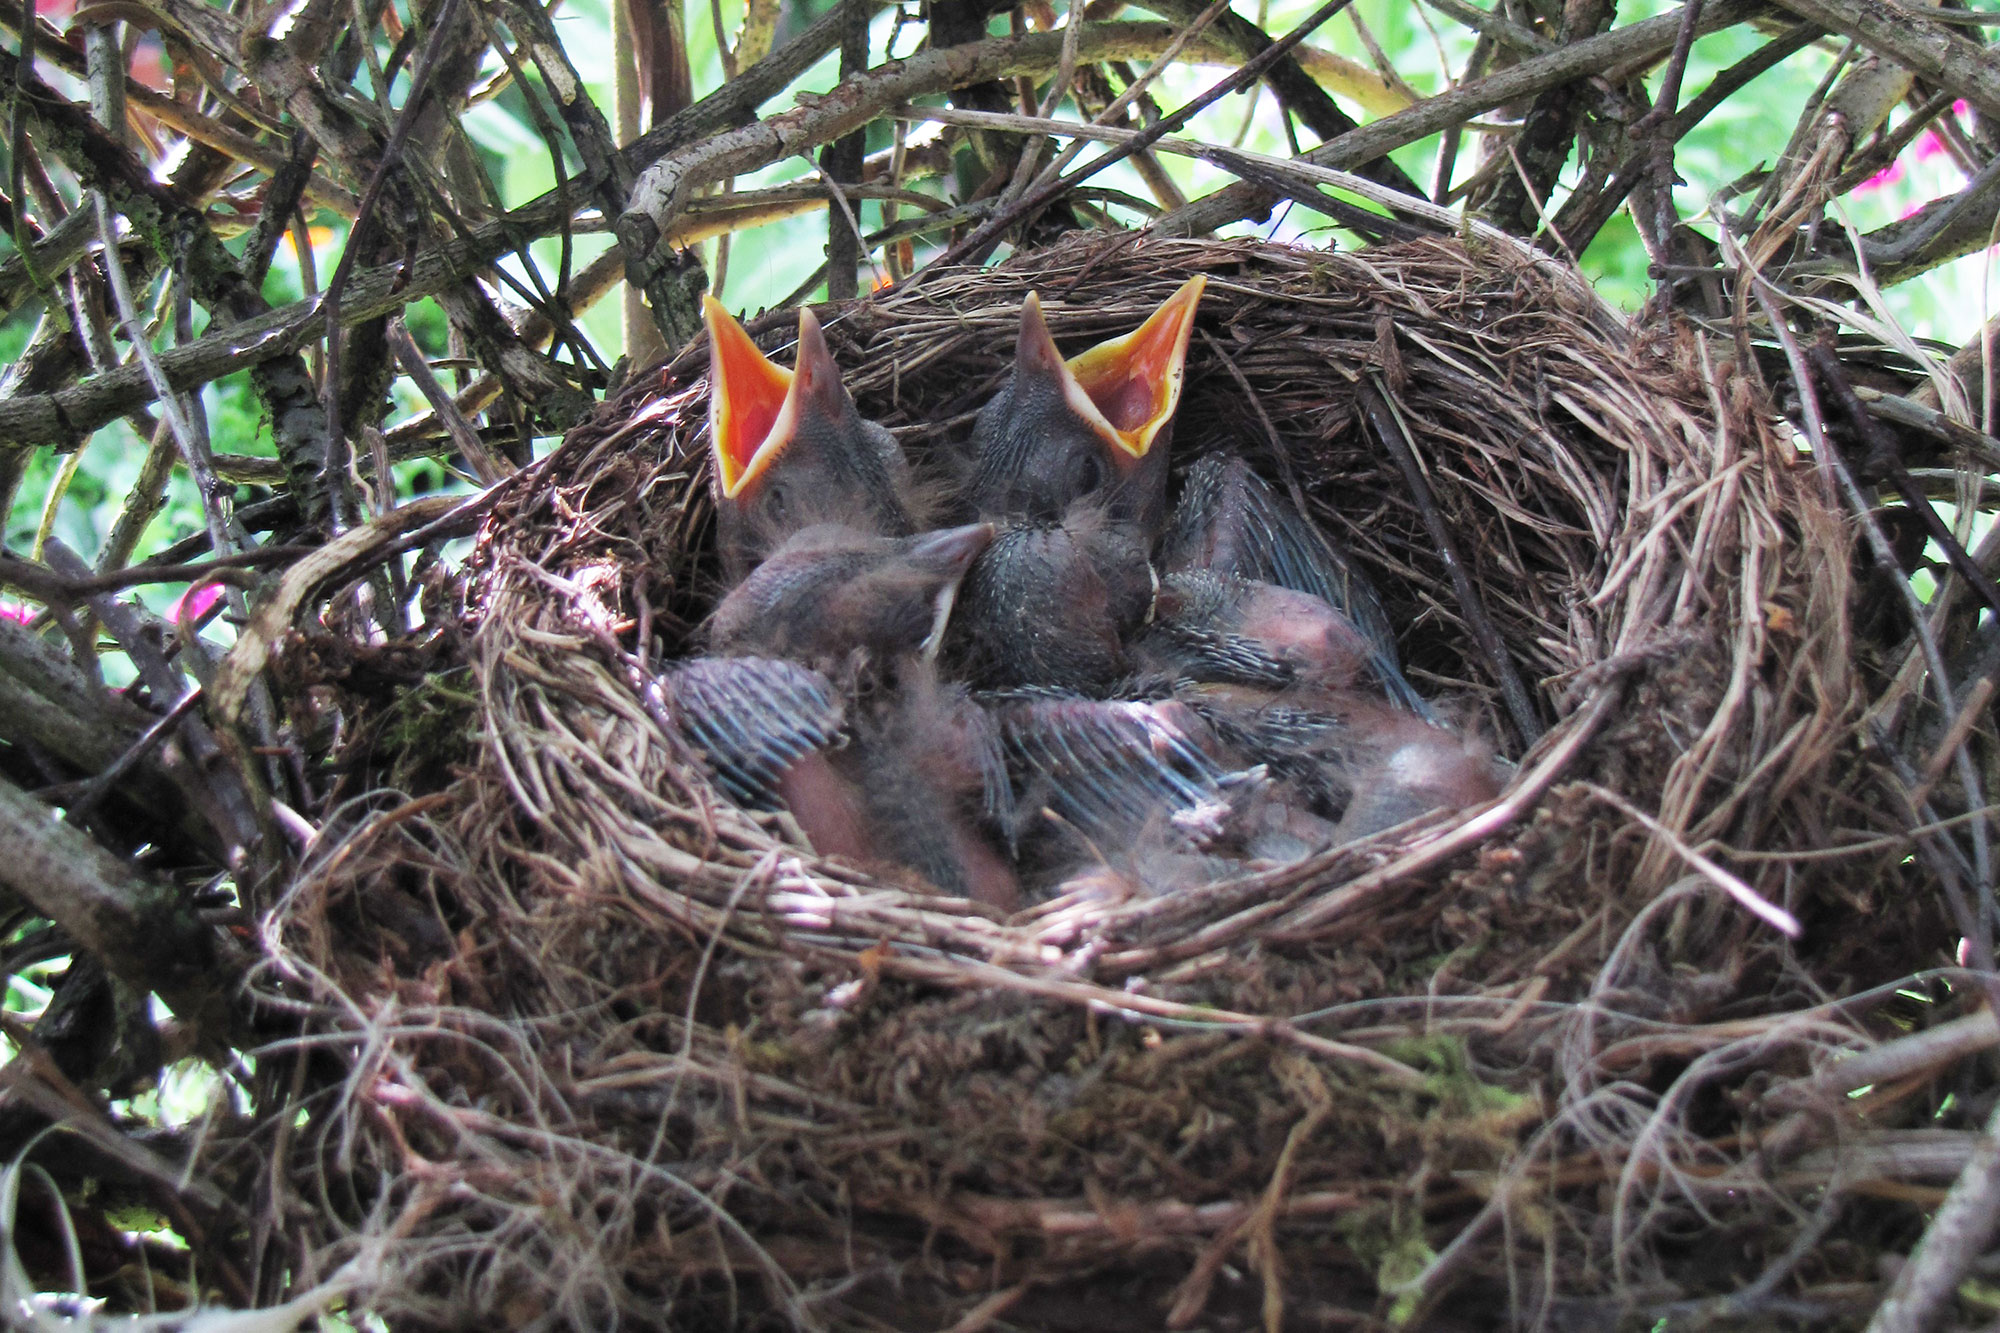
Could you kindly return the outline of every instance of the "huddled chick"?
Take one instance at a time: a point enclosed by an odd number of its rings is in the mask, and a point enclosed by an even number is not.
[[[704,307],[711,341],[710,451],[721,563],[729,586],[704,628],[706,654],[672,665],[663,682],[678,725],[726,795],[749,810],[786,811],[813,850],[1005,915],[1035,896],[1103,890],[1163,892],[1260,863],[1292,861],[1441,809],[1462,808],[1497,796],[1503,770],[1477,738],[1445,724],[1400,671],[1392,625],[1358,566],[1240,458],[1211,453],[1185,467],[1178,504],[1168,506],[1168,456],[1202,278],[1195,277],[1133,332],[1064,359],[1032,293],[1024,304],[1011,375],[982,411],[954,461],[962,483],[934,516],[892,435],[857,412],[812,312],[802,310],[795,369],[777,368],[715,301]]]

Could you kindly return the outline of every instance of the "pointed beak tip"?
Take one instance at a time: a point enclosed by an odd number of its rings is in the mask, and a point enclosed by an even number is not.
[[[793,430],[793,374],[772,364],[733,316],[711,296],[704,294],[703,311],[711,341],[711,391],[709,409],[712,448],[723,498],[736,499],[783,448]]]
[[[799,311],[798,329],[799,363],[802,369],[807,359],[831,361],[831,354],[826,341],[822,324],[809,306],[800,306]]]
[[[819,322],[810,310],[802,307],[795,370],[799,407],[802,412],[838,419],[845,415],[847,395],[839,365],[834,358]]]
[[[952,572],[964,572],[990,545],[998,529],[990,521],[926,533],[916,539],[916,553],[925,560],[932,561]]]
[[[1107,444],[1135,460],[1145,458],[1177,410],[1195,312],[1206,285],[1206,274],[1189,278],[1131,333],[1102,343],[1068,360],[1066,367],[1075,378],[1080,392],[1093,402],[1104,420],[1100,430]]]
[[[720,301],[708,293],[704,293],[701,299],[703,320],[713,344],[720,332],[735,321]]]
[[[1042,311],[1038,293],[1031,291],[1023,301],[1016,351],[1017,372],[1028,371],[1043,374],[1057,374],[1062,372],[1064,360],[1054,341]]]

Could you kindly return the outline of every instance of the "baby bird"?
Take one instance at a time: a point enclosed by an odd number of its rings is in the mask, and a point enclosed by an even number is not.
[[[698,657],[674,664],[661,679],[677,730],[702,759],[721,791],[740,807],[760,812],[790,808],[817,848],[829,854],[844,854],[858,846],[858,814],[847,808],[829,765],[829,754],[847,743],[846,708],[830,679],[795,662],[761,658]]]
[[[1150,545],[1165,514],[1168,445],[1182,387],[1186,352],[1205,277],[1189,279],[1133,333],[1098,344],[1074,358],[1062,359],[1043,317],[1038,294],[1030,293],[1023,304],[1013,375],[977,416],[971,442],[974,456],[967,496],[981,512],[1056,522],[1079,499],[1096,496],[1113,519],[1137,525]]]
[[[941,683],[920,666],[908,666],[896,688],[859,707],[847,703],[827,676],[797,663],[762,657],[703,657],[678,663],[663,679],[676,725],[727,796],[745,810],[787,812],[814,851],[892,876],[912,871],[945,895],[969,899],[1004,914],[1019,906],[1018,885],[1004,846],[1012,831],[1012,797],[996,725],[961,689]]]
[[[1303,684],[1345,689],[1368,676],[1375,651],[1356,626],[1320,597],[1207,569],[1192,569],[1164,576],[1155,600],[1153,623],[1134,641],[1133,655],[1140,669],[1172,679],[1283,687]]]
[[[824,524],[795,534],[722,601],[706,627],[713,656],[682,663],[667,676],[677,724],[733,800],[749,809],[786,810],[815,851],[881,871],[913,871],[942,892],[1011,912],[1018,899],[1010,864],[993,843],[1012,819],[997,733],[961,690],[940,684],[922,659],[941,634],[958,580],[994,535],[990,524],[976,525],[891,539]]]
[[[1496,798],[1502,786],[1501,771],[1490,751],[1472,738],[1404,715],[1400,723],[1378,722],[1348,756],[1352,797],[1334,833],[1340,843],[1364,838],[1436,810],[1465,808]]]
[[[996,701],[995,710],[1022,812],[1047,812],[1041,819],[1022,819],[1027,860],[1062,865],[1081,855],[1090,861],[1134,864],[1159,851],[1176,860],[1205,852],[1228,832],[1236,806],[1263,783],[1262,770],[1235,771],[1226,764],[1213,735],[1197,714],[1176,700],[1094,700],[1062,695],[1025,694]]]
[[[1183,379],[1186,348],[1205,279],[1197,277],[1183,286],[1138,329],[1065,361],[1055,346],[1034,293],[1024,303],[1012,377],[975,420],[967,501],[976,512],[999,523],[1004,531],[967,579],[957,660],[974,681],[986,687],[1045,686],[1099,691],[1125,672],[1120,640],[1146,616],[1155,584],[1149,554],[1165,514],[1167,445]]]
[[[912,869],[941,891],[1009,914],[1019,906],[1020,893],[1010,855],[1014,834],[1013,798],[997,722],[960,687],[940,682],[926,667],[912,663],[901,673],[896,692],[883,700],[860,730],[852,767],[868,822],[868,857]]]
[[[1426,717],[1432,716],[1429,706],[1411,687],[1399,668],[1394,631],[1375,591],[1355,564],[1239,458],[1211,453],[1188,467],[1180,497],[1161,543],[1161,564],[1169,572],[1202,570],[1288,589],[1318,598],[1352,625],[1369,647],[1368,666],[1376,684],[1396,703]]]
[[[1213,732],[1232,763],[1261,763],[1274,779],[1269,801],[1283,808],[1262,814],[1267,823],[1284,825],[1322,847],[1365,837],[1434,810],[1475,805],[1499,794],[1503,771],[1486,746],[1471,736],[1396,708],[1375,691],[1318,688],[1276,690],[1240,685],[1183,683],[1176,694]]]
[[[875,536],[898,537],[914,534],[918,526],[911,509],[911,473],[900,447],[886,429],[861,417],[842,380],[815,315],[801,307],[796,368],[788,372],[773,364],[718,302],[704,296],[704,315],[711,341],[710,439],[719,549],[727,582],[738,582],[772,550],[794,534],[815,525],[838,524]]]
[[[1151,568],[1134,533],[1087,509],[1066,523],[1008,522],[1001,525],[986,555],[973,566],[962,589],[950,644],[953,663],[967,678],[986,688],[1044,687],[1086,693],[1097,693],[1129,672],[1122,632],[1142,620],[1152,593]]]

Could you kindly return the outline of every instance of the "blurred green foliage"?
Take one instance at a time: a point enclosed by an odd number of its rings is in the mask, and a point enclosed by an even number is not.
[[[1801,108],[1834,59],[1830,42],[1796,55],[1727,102],[1680,143],[1678,202],[1685,216],[1697,217],[1719,190],[1780,155]],[[1471,49],[1470,33],[1405,0],[1361,0],[1314,36],[1314,42],[1365,64],[1371,61],[1363,26],[1403,80],[1422,95],[1444,89]],[[753,312],[788,297],[824,259],[828,220],[818,212],[732,236],[720,296],[734,309]],[[532,79],[470,109],[462,120],[503,203],[514,207],[555,186],[558,174],[526,100],[547,95]],[[55,512],[52,532],[76,550],[93,553],[109,531],[148,447],[124,422],[99,431]],[[1970,335],[1987,307],[1985,256],[1976,256],[1888,293],[1891,309],[1912,333],[1956,342]],[[1947,158],[1919,153],[1919,143],[1891,173],[1845,200],[1855,227],[1874,228],[1963,182]],[[1282,155],[1292,152],[1285,126],[1268,93],[1229,96],[1194,119],[1184,136]],[[1608,301],[1635,310],[1649,294],[1648,260],[1629,217],[1620,214],[1578,258]],[[556,26],[600,106],[611,107],[610,0],[573,0],[556,12]],[[269,427],[240,374],[210,387],[202,396],[217,452],[269,455]],[[6,519],[5,540],[16,551],[30,547],[62,459],[45,450],[37,455]],[[1697,41],[1684,85],[1684,98],[1695,96],[1713,74],[1769,38],[1749,28],[1737,28]],[[1287,205],[1262,224],[1235,226],[1231,232],[1341,246],[1356,242],[1324,215]],[[688,31],[696,96],[715,90],[724,78],[710,6],[690,5]],[[201,519],[185,477],[178,473],[138,555],[199,528]],[[1153,85],[1159,104],[1171,108],[1197,95],[1221,75],[1215,67],[1177,66]],[[607,365],[622,352],[619,303],[614,296],[587,312],[581,323]],[[1238,11],[1278,35],[1309,13],[1312,0],[1239,0]],[[330,275],[346,235],[337,218],[321,215],[314,225],[314,289]],[[1166,170],[1190,197],[1228,183],[1223,172],[1200,161],[1163,155]],[[296,299],[308,286],[289,244],[281,248],[265,290],[274,303]],[[408,312],[413,335],[435,357],[448,353],[446,322],[428,300]],[[1397,163],[1426,186],[1435,178],[1439,143],[1435,137],[1397,151]],[[922,25],[894,32],[897,12],[878,16],[872,42],[878,60],[893,37],[896,56],[912,53]],[[745,190],[807,178],[810,164],[794,158],[737,181]],[[1134,168],[1121,163],[1102,174],[1097,183],[1144,199],[1149,193]],[[18,356],[32,329],[25,313],[0,326],[0,359]],[[399,467],[403,484],[422,491],[452,483],[438,464]],[[532,259],[552,286],[562,260],[562,242],[544,239],[531,246]],[[573,271],[603,252],[607,236],[575,236],[567,262]],[[1481,157],[1475,126],[1458,148],[1456,179],[1463,180]],[[828,57],[800,81],[805,91],[823,91],[836,81],[835,61]],[[787,5],[779,41],[824,5]],[[1671,8],[1667,0],[1620,6],[1620,24]],[[743,14],[743,0],[720,0],[721,23],[732,40]],[[418,396],[399,384],[398,416],[422,410]],[[882,209],[871,201],[859,209],[864,230],[882,226]],[[146,589],[147,602],[163,607],[180,589]],[[879,124],[871,134],[871,151],[887,146],[889,130]],[[789,93],[765,108],[772,113],[791,105]],[[909,133],[918,141],[935,129],[913,124]],[[519,256],[502,265],[525,280]],[[1142,218],[1114,207],[1113,215],[1130,224]],[[718,246],[711,241],[706,258],[715,273]],[[571,149],[563,174],[579,169]]]

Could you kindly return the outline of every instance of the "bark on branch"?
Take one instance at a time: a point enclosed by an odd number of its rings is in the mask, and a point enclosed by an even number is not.
[[[102,961],[108,971],[156,990],[180,1017],[213,1034],[229,1026],[227,978],[216,970],[216,934],[169,886],[153,881],[99,845],[83,831],[62,821],[56,812],[15,785],[0,778],[0,842],[8,851],[0,860],[0,885],[18,895]]]

